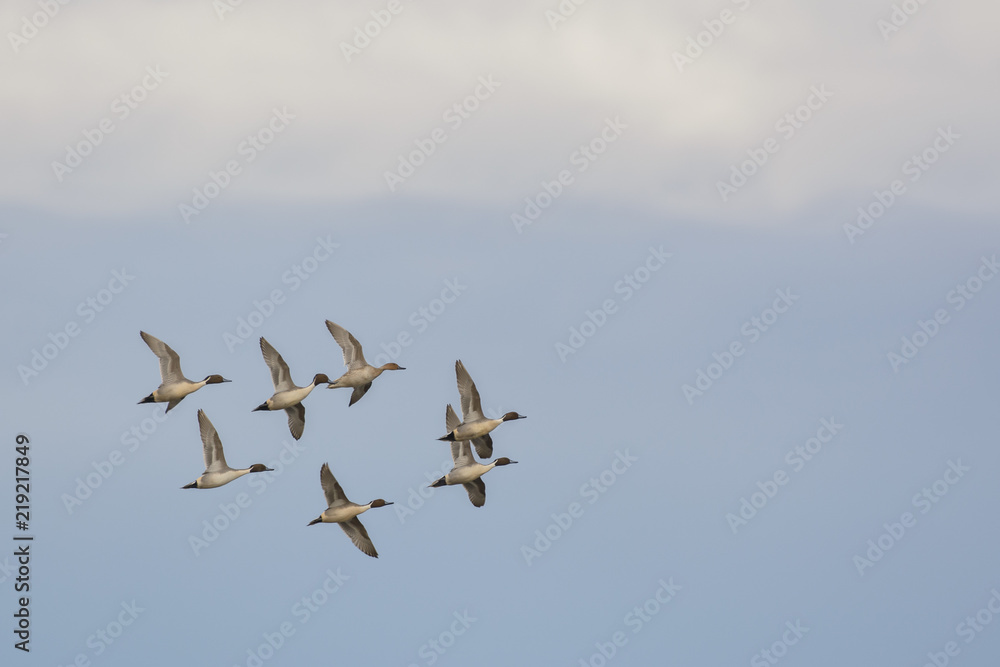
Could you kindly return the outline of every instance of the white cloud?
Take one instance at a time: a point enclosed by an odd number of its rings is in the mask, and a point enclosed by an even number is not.
[[[475,89],[477,76],[491,74],[503,84],[393,196],[442,197],[512,208],[565,165],[576,146],[594,136],[607,116],[620,115],[630,129],[578,182],[572,197],[619,201],[665,214],[758,219],[840,197],[849,203],[882,183],[943,124],[952,124],[964,139],[913,193],[914,199],[973,212],[992,210],[982,184],[995,182],[997,90],[993,85],[1000,53],[993,32],[1000,10],[986,2],[927,3],[886,44],[874,22],[889,15],[891,4],[852,2],[808,9],[794,2],[753,3],[743,12],[735,2],[671,7],[652,2],[587,2],[553,33],[543,14],[557,2],[447,4],[401,0],[402,10],[350,64],[337,46],[387,4],[376,1],[344,8],[306,0],[275,5],[246,1],[221,22],[207,0],[165,4],[69,3],[25,46],[2,56],[5,155],[0,196],[11,205],[114,216],[172,210],[232,156],[241,140],[266,122],[274,106],[286,106],[298,116],[290,128],[233,182],[219,200],[243,204],[271,199],[322,202],[390,196],[382,174],[442,121],[442,112]],[[775,132],[775,119],[801,104],[813,84],[825,84],[835,95],[734,198],[723,205],[715,188],[734,162]],[[57,182],[50,164],[107,115],[114,99],[141,81],[146,65],[158,65],[170,75],[63,183]],[[736,20],[681,74],[671,55],[725,7]],[[0,19],[9,31],[38,6],[24,1],[6,4]]]

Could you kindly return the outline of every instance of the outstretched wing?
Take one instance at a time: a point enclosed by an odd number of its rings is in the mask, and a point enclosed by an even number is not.
[[[373,557],[377,558],[378,554],[365,528],[357,516],[349,521],[338,523],[357,548],[367,555]]]
[[[462,451],[468,449],[468,441],[453,441],[451,443],[451,456],[456,467],[466,464],[459,461],[465,458],[465,453]],[[446,407],[446,427],[449,433],[453,432],[460,424],[459,420],[451,405],[449,403]],[[472,462],[471,455],[469,451],[469,462]]]
[[[463,417],[463,421],[466,423],[479,420],[484,418],[482,411],[480,395],[471,377],[460,360],[456,361],[456,372],[458,389],[460,394]]]
[[[265,338],[260,337],[260,345],[263,357],[271,372],[272,380],[276,393],[293,389],[296,387],[291,379],[289,369],[287,364],[282,357]]]
[[[161,380],[163,384],[173,384],[184,379],[180,364],[179,355],[165,343],[153,336],[140,330],[141,337],[154,354],[158,357],[160,370]]]
[[[342,488],[332,473],[327,462],[321,466],[320,479],[321,477],[321,484],[328,506],[331,507],[336,504],[348,501]]]
[[[357,340],[352,334],[342,327],[326,319],[326,326],[343,351],[344,364],[351,370],[368,366],[364,358],[361,344]]]
[[[293,438],[297,440],[301,438],[304,429],[305,409],[302,402],[284,409],[288,416],[288,425]]]
[[[457,415],[451,405],[449,403],[446,408],[446,429],[449,434],[456,429],[461,423]]]
[[[469,441],[453,441],[451,446],[452,452],[452,456],[455,468],[473,464],[476,462],[473,456]]]
[[[486,435],[476,438],[471,441],[475,449],[478,456],[482,459],[488,459],[492,457],[493,451],[493,442],[490,435],[486,433]]]
[[[368,382],[367,384],[361,386],[355,387],[352,393],[351,398],[349,403],[349,407],[359,401],[367,392],[372,386],[372,382]]]
[[[203,443],[203,452],[206,472],[221,472],[229,469],[225,458],[221,440],[214,426],[203,410],[198,410],[198,418],[201,438]]]
[[[475,507],[483,507],[486,501],[486,494],[485,483],[481,477],[469,482],[463,484],[468,494],[470,500]]]

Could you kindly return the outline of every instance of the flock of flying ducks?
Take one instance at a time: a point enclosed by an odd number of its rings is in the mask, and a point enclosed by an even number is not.
[[[525,418],[515,412],[509,412],[497,419],[489,419],[483,414],[479,392],[460,359],[455,366],[463,416],[461,422],[450,404],[446,407],[446,426],[448,433],[437,440],[450,441],[454,468],[429,486],[463,485],[473,506],[481,507],[485,504],[485,485],[481,477],[494,467],[518,463],[504,456],[485,464],[475,460],[472,447],[481,459],[492,457],[493,445],[490,433],[504,422]],[[374,368],[364,358],[361,343],[344,328],[328,320],[325,325],[342,350],[347,372],[333,382],[323,373],[316,374],[309,385],[299,387],[292,381],[288,365],[274,347],[264,337],[260,338],[261,353],[270,371],[274,389],[273,395],[252,411],[286,411],[290,434],[297,440],[301,438],[305,424],[305,408],[301,402],[318,386],[325,383],[328,388],[352,388],[349,406],[360,400],[385,370],[406,370],[393,362]],[[379,556],[358,515],[370,509],[394,504],[380,498],[361,506],[349,500],[325,462],[320,468],[320,480],[328,508],[307,525],[319,523],[337,523],[358,549],[369,556]],[[231,382],[220,375],[212,374],[197,382],[187,379],[181,371],[179,355],[164,342],[145,332],[139,332],[142,338],[159,360],[161,385],[139,403],[167,403],[167,413],[187,396],[208,384]],[[220,487],[244,475],[273,470],[259,463],[246,468],[234,469],[227,464],[219,434],[203,410],[198,410],[198,418],[205,462],[205,473],[183,488],[207,489]]]

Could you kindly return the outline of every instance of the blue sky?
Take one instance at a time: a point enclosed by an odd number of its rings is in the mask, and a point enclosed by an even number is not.
[[[13,498],[14,437],[31,437],[32,643],[22,663],[298,665],[330,660],[371,665],[646,664],[922,665],[943,654],[958,665],[993,665],[1000,641],[991,605],[999,611],[995,414],[1000,237],[988,188],[996,179],[996,74],[995,7],[926,5],[890,32],[892,3],[809,8],[789,3],[583,4],[564,22],[550,18],[559,3],[365,3],[342,9],[305,1],[276,8],[247,2],[220,16],[211,2],[64,5],[29,39],[21,35],[40,5],[16,1],[2,10],[8,49],[0,60],[6,118],[0,264],[5,289],[2,496]],[[529,416],[494,433],[495,453],[520,462],[488,473],[486,507],[474,509],[462,489],[425,487],[449,468],[444,405],[458,405],[454,360],[469,368],[489,415],[513,410]],[[256,340],[264,335],[287,360],[295,382],[344,370],[326,318],[351,330],[371,361],[400,363],[349,409],[349,391],[318,389],[306,400],[306,433],[294,443],[282,415],[250,412],[274,391]],[[362,517],[381,557],[366,558],[334,525],[305,526],[325,508],[318,472],[325,461],[354,502],[395,501]],[[156,359],[138,336],[143,329],[177,350],[188,378],[220,373],[233,381],[191,394],[164,419],[161,406],[135,404],[159,384]],[[203,471],[197,409],[214,421],[231,465],[276,468],[212,490],[180,491]],[[0,557],[0,589],[9,624],[16,606],[9,561]],[[384,24],[358,54],[341,46],[380,18]],[[679,68],[674,53],[711,31],[700,54]]]

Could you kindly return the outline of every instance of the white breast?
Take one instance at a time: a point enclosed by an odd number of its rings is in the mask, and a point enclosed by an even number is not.
[[[297,404],[310,394],[314,386],[310,384],[309,386],[298,388],[275,394],[272,398],[271,403],[271,408],[276,410],[290,407]]]

